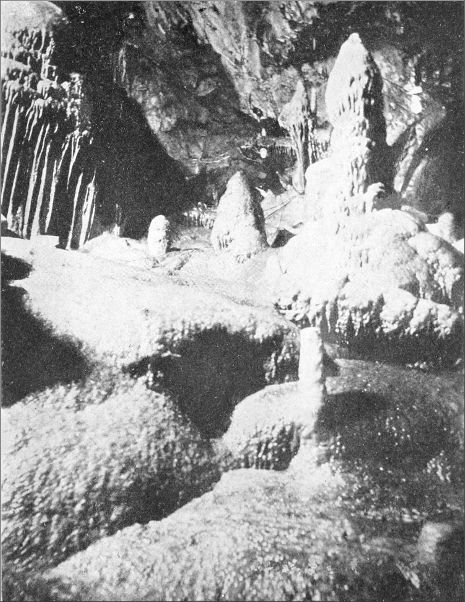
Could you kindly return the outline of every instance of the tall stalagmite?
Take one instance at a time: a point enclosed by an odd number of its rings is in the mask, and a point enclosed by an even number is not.
[[[379,182],[386,183],[387,175],[386,168],[387,162],[386,127],[383,111],[382,80],[380,72],[371,55],[364,46],[358,34],[354,32],[342,46],[329,78],[326,91],[326,106],[329,118],[333,127],[329,157],[323,168],[318,163],[311,165],[306,174],[306,190],[309,205],[319,205],[323,215],[360,214],[366,211],[365,201],[362,197],[370,185]]]

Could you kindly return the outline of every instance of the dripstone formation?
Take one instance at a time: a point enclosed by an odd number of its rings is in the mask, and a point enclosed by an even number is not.
[[[358,34],[353,33],[342,46],[328,80],[325,97],[327,112],[333,128],[328,159],[309,166],[306,175],[306,189],[307,211],[310,216],[318,217],[326,216],[334,221],[345,215],[358,215],[366,212],[366,205],[358,199],[371,184],[386,181],[386,128],[383,111],[382,79],[378,68],[371,55],[363,45]]]
[[[225,251],[229,253],[240,261],[252,256],[267,247],[267,243],[263,211],[258,201],[254,198],[245,175],[238,171],[229,181],[225,192],[219,201],[216,219],[211,234],[211,241],[216,253]]]

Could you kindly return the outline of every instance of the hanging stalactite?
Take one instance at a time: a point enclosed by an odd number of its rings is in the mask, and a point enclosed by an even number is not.
[[[92,136],[81,112],[82,90],[82,78],[77,74],[71,74],[70,81],[58,82],[56,67],[51,63],[55,44],[51,33],[25,29],[15,33],[15,42],[10,51],[3,56],[7,69],[2,84],[3,110],[2,135],[2,214],[6,217],[8,228],[26,239],[41,234],[51,234],[59,237],[61,243],[68,248],[81,247],[90,235],[96,197],[95,170],[92,151]],[[86,217],[76,214],[85,206]]]

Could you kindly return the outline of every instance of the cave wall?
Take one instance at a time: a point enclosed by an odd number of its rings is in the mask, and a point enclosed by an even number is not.
[[[98,34],[89,15],[85,14],[83,29],[75,28],[77,18],[69,18],[53,3],[25,2],[21,11],[16,2],[2,7],[2,28],[8,35],[2,41],[2,99],[4,110],[2,114],[2,169],[3,173],[2,208],[9,229],[23,237],[45,234],[57,236],[61,247],[78,248],[90,237],[107,230],[136,237],[144,235],[153,216],[183,202],[184,180],[181,170],[157,140],[139,106],[111,77],[112,45],[107,44],[104,37],[93,43],[92,37]],[[91,5],[98,14],[99,6]]]

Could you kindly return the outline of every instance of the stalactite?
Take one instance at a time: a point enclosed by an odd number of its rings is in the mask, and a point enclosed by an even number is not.
[[[84,173],[80,173],[76,187],[74,195],[73,204],[72,219],[67,242],[66,249],[71,249],[72,241],[76,219],[77,210],[79,194],[82,182],[83,174]]]
[[[48,202],[48,206],[46,215],[44,232],[48,234],[52,216],[55,197],[56,188],[58,176],[58,168],[59,162],[56,158],[53,163],[52,175],[51,184],[50,194]]]
[[[36,208],[34,212],[34,216],[31,228],[30,235],[32,237],[40,233],[40,218],[47,176],[48,162],[50,151],[52,141],[48,140],[45,146],[46,146],[44,163],[41,172],[39,192],[38,194]]]
[[[12,131],[12,134],[9,141],[5,167],[3,175],[2,200],[5,198],[5,190],[8,180],[10,170],[10,166],[13,155],[13,150],[15,146],[18,142],[16,134],[17,132],[17,127],[21,110],[22,109],[18,106],[15,113],[15,118]]]
[[[55,45],[52,34],[45,31],[30,31],[25,28],[14,33],[14,41],[7,56],[16,61],[14,70],[7,67],[2,85],[3,112],[2,131],[2,212],[6,217],[8,228],[25,237],[43,234],[52,234],[69,243],[68,248],[85,241],[92,223],[96,192],[95,167],[90,168],[93,158],[87,151],[89,145],[82,142],[91,138],[88,123],[84,124],[81,114],[82,78],[76,74],[71,74],[69,82],[59,82],[53,62],[53,56]],[[76,213],[85,207],[86,213],[84,220]],[[81,223],[84,231],[76,231]],[[24,69],[19,68],[22,62]]]
[[[95,204],[96,188],[95,184],[96,178],[96,172],[95,170],[91,181],[87,186],[84,202],[81,214],[82,216],[82,224],[79,236],[78,246],[82,247],[89,238],[95,211]]]
[[[304,192],[305,186],[305,172],[309,163],[308,156],[309,130],[310,106],[306,91],[303,82],[299,80],[293,97],[289,103],[285,105],[279,117],[279,121],[280,125],[288,130],[291,138],[296,155],[296,167],[293,182],[295,188],[300,193]]]

